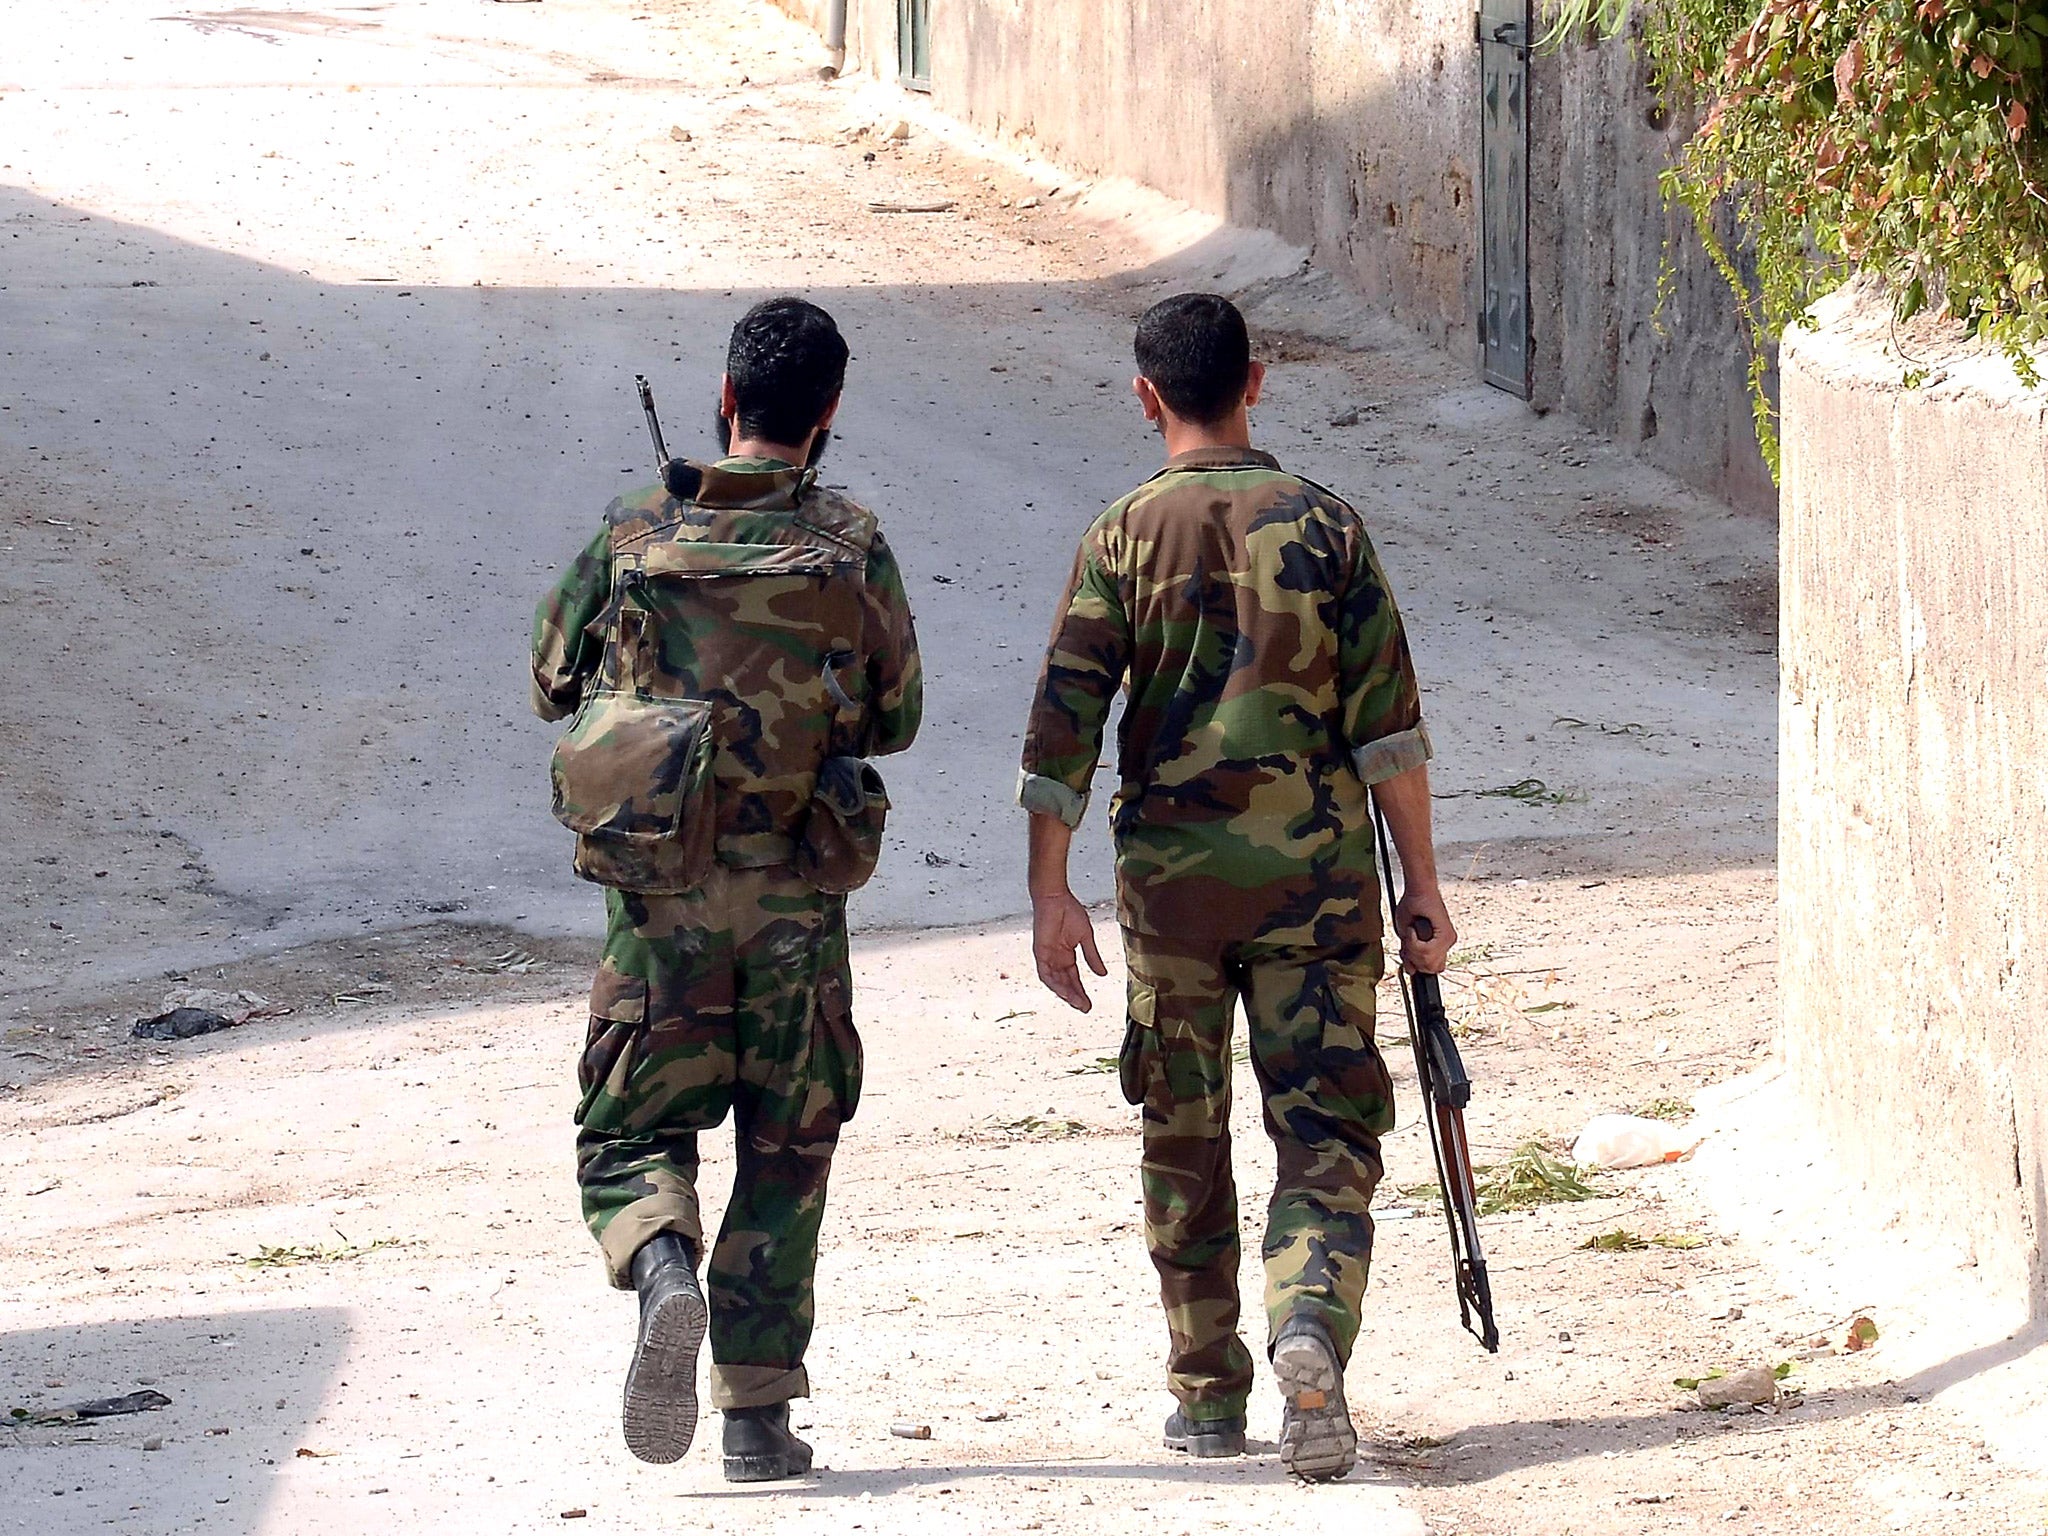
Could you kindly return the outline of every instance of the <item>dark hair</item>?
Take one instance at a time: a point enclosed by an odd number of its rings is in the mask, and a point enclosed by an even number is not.
[[[794,297],[779,297],[757,304],[742,317],[732,331],[726,366],[736,400],[739,434],[782,444],[798,444],[816,427],[843,385],[850,351],[831,316],[818,306]]]
[[[1208,426],[1226,417],[1242,400],[1249,380],[1250,346],[1246,325],[1239,310],[1227,299],[1213,294],[1187,293],[1167,298],[1150,307],[1138,321],[1134,349],[1139,373],[1153,384],[1165,404],[1178,418]]]

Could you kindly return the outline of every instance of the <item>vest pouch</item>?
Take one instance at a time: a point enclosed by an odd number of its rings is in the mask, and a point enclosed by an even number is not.
[[[871,878],[878,864],[889,802],[880,773],[864,759],[837,755],[823,760],[793,862],[798,875],[812,887],[826,894],[844,894],[860,888]]]
[[[575,873],[595,883],[643,894],[672,895],[696,890],[709,875],[715,855],[716,811],[714,795],[712,705],[701,699],[652,699],[634,693],[606,690],[589,695],[555,748],[551,765],[554,815],[578,835]]]

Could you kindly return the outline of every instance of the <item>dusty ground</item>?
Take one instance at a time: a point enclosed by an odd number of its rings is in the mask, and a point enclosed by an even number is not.
[[[1061,1011],[1030,981],[1009,789],[1022,693],[1075,532],[1155,457],[1123,395],[1127,316],[1170,284],[1249,287],[1276,372],[1263,438],[1366,508],[1407,609],[1430,695],[1453,903],[1466,941],[1451,991],[1481,1092],[1473,1126],[1483,1154],[1725,1080],[1765,1059],[1773,1006],[1771,530],[1688,495],[1570,428],[1470,386],[1465,369],[1379,333],[1284,251],[916,124],[907,143],[880,138],[900,102],[813,79],[815,40],[744,0],[200,11],[16,2],[0,77],[0,614],[13,680],[0,689],[0,807],[17,894],[0,915],[0,1218],[0,1405],[36,1409],[154,1384],[172,1405],[138,1418],[0,1432],[0,1521],[33,1531],[238,1532],[589,1529],[1200,1531],[1299,1528],[1597,1536],[1665,1530],[2039,1532],[2044,1490],[1997,1461],[1897,1351],[1801,1363],[1799,1403],[1771,1416],[1688,1412],[1672,1378],[1792,1355],[1841,1308],[1798,1288],[1675,1168],[1605,1180],[1605,1199],[1488,1220],[1505,1345],[1490,1359],[1454,1327],[1439,1223],[1399,1189],[1426,1177],[1414,1126],[1391,1137],[1381,1245],[1352,1395],[1372,1453],[1343,1487],[1292,1488],[1269,1454],[1278,1404],[1258,1399],[1253,1460],[1192,1468],[1158,1449],[1161,1328],[1136,1223],[1135,1128],[1100,1060],[1116,1045],[1115,984],[1090,1018]],[[568,1182],[570,1076],[597,913],[541,803],[546,732],[523,718],[522,626],[537,588],[645,457],[625,378],[653,372],[677,442],[692,442],[730,316],[755,291],[812,291],[854,331],[858,368],[832,473],[881,509],[911,578],[933,678],[928,739],[893,772],[898,834],[859,956],[871,1088],[839,1163],[807,1411],[823,1470],[800,1488],[728,1493],[704,1450],[673,1470],[632,1464],[614,1425],[630,1307],[604,1290]],[[172,979],[255,990],[294,1012],[181,1046],[127,1038]],[[1576,1245],[1617,1228],[1707,1243],[1611,1254]],[[1249,1116],[1239,1139],[1248,1213],[1271,1166]],[[875,214],[868,203],[936,199],[949,214]]]

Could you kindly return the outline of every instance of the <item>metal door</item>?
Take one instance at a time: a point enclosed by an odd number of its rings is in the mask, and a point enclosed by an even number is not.
[[[1529,154],[1528,79],[1532,19],[1530,0],[1479,0],[1477,26],[1482,94],[1480,232],[1480,332],[1482,375],[1486,382],[1527,399],[1531,395],[1528,262]]]
[[[898,20],[899,80],[907,88],[925,91],[931,90],[930,65],[930,0],[897,0]]]

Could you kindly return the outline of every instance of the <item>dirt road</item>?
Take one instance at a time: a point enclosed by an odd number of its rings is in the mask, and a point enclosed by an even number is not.
[[[1276,372],[1257,429],[1288,460],[1360,501],[1406,605],[1428,693],[1463,950],[1452,986],[1483,1091],[1474,1129],[1488,1157],[1606,1110],[1683,1096],[1761,1061],[1772,1015],[1772,530],[1689,495],[1557,420],[1534,420],[1438,356],[1377,332],[1289,252],[949,136],[889,94],[817,81],[815,40],[744,0],[196,11],[16,3],[0,68],[0,620],[15,667],[0,695],[0,804],[19,896],[0,916],[0,1126],[0,1391],[28,1410],[152,1385],[173,1400],[154,1414],[0,1436],[0,1520],[30,1530],[263,1532],[582,1529],[1277,1531],[1311,1518],[1369,1532],[2038,1531],[2042,1499],[1877,1354],[1802,1364],[1800,1407],[1737,1418],[1683,1411],[1672,1378],[1793,1352],[1834,1320],[1710,1224],[1682,1169],[1610,1178],[1600,1200],[1492,1220],[1506,1347],[1489,1359],[1454,1330],[1446,1286],[1415,1128],[1397,1131],[1355,1401],[1374,1453],[1344,1487],[1289,1487],[1269,1453],[1278,1406],[1260,1399],[1252,1461],[1191,1469],[1158,1449],[1161,1329],[1136,1226],[1135,1127],[1099,1062],[1116,1045],[1115,982],[1090,1018],[1062,1012],[1030,982],[1010,784],[1023,697],[1075,534],[1156,458],[1126,397],[1128,316],[1172,285],[1246,288]],[[650,372],[683,444],[706,412],[726,325],[752,295],[794,286],[827,303],[853,334],[857,364],[830,475],[880,509],[909,576],[930,664],[931,727],[893,774],[895,848],[858,911],[871,1088],[838,1169],[808,1414],[825,1472],[799,1489],[732,1494],[704,1451],[666,1471],[632,1464],[616,1440],[615,1393],[631,1310],[603,1289],[568,1183],[569,1080],[598,908],[543,806],[546,731],[524,717],[523,632],[535,593],[646,457],[626,380]],[[171,974],[256,991],[292,1013],[161,1049],[126,1039]],[[1587,1253],[1581,1240],[1620,1228],[1705,1244]],[[1248,1213],[1271,1168],[1248,1121],[1239,1136]],[[1106,894],[1106,850],[1093,837],[1086,890]]]

